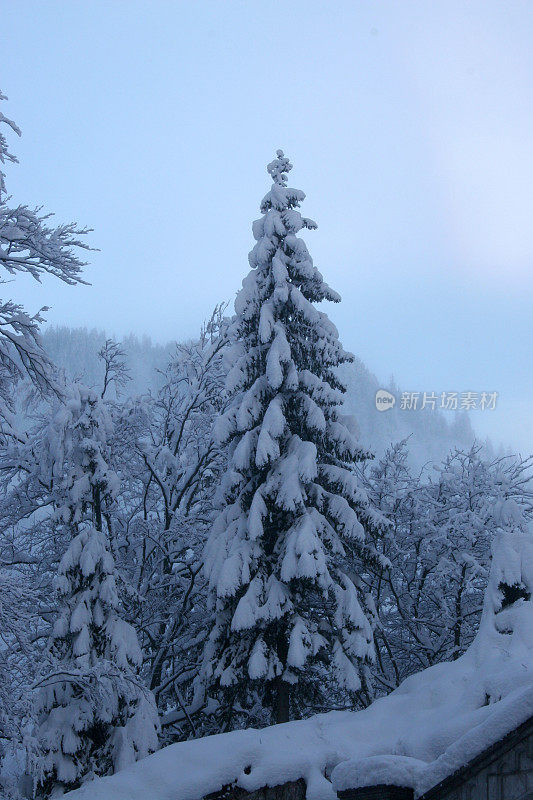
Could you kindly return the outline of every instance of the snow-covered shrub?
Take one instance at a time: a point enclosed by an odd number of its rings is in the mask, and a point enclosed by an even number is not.
[[[376,539],[376,546],[391,562],[390,569],[371,570],[367,579],[376,600],[380,622],[376,635],[378,650],[378,682],[382,691],[388,692],[409,675],[433,664],[458,658],[472,642],[478,630],[490,565],[491,544],[498,534],[500,524],[497,509],[514,504],[526,521],[532,517],[531,505],[533,497],[530,462],[511,457],[487,459],[478,444],[466,452],[454,450],[428,481],[412,473],[408,465],[406,441],[393,445],[381,460],[367,470],[368,490],[373,500],[390,522],[390,526]]]

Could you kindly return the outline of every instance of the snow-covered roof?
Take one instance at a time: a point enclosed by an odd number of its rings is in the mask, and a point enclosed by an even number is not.
[[[439,664],[408,678],[393,692],[360,712],[334,712],[259,730],[237,731],[172,745],[113,776],[96,780],[67,795],[72,800],[197,800],[231,782],[250,791],[304,778],[307,784],[307,800],[333,800],[341,789],[384,783],[413,786],[418,797],[533,716],[533,600],[527,596],[533,584],[533,536],[529,533],[503,533],[495,544],[493,563],[479,633],[467,652],[454,662]],[[523,589],[525,597],[506,599],[501,589],[502,584]]]

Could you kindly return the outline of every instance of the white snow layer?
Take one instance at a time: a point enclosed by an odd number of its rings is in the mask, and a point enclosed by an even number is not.
[[[533,583],[533,536],[529,533],[503,533],[495,543],[493,564],[479,633],[469,650],[455,662],[439,664],[405,680],[391,695],[376,701],[367,709],[359,712],[334,712],[259,730],[236,731],[172,745],[110,777],[98,779],[67,795],[72,800],[197,800],[231,782],[250,791],[267,785],[273,786],[305,778],[308,800],[332,800],[341,789],[380,783],[413,786],[417,797],[455,771],[533,715],[533,600],[522,598],[506,604],[500,587],[502,583],[531,590]]]

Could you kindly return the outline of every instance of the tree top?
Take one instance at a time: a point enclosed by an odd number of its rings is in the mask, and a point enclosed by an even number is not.
[[[287,173],[291,170],[293,166],[288,158],[284,154],[283,150],[279,149],[276,152],[276,158],[267,165],[267,171],[271,176],[275,184],[282,186],[287,186]]]

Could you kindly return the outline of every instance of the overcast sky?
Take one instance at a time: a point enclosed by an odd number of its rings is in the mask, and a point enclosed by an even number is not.
[[[93,228],[87,287],[60,287],[51,279],[38,286],[19,278],[8,291],[30,309],[50,304],[49,322],[103,328],[118,336],[133,331],[161,341],[194,335],[216,301],[233,298],[248,268],[247,254],[252,245],[251,223],[269,186],[265,165],[281,146],[295,163],[290,182],[308,194],[302,212],[318,221],[319,229],[305,236],[310,251],[329,283],[342,294],[343,304],[330,310],[346,347],[357,353],[385,383],[392,374],[404,389],[499,391],[499,411],[471,412],[477,428],[524,451],[533,451],[533,47],[533,7],[531,2],[489,1],[284,0],[146,1],[0,0],[1,90],[10,97],[2,111],[19,123],[24,137],[11,143],[21,164],[8,167],[8,189],[17,201],[43,205],[63,221],[76,220]]]

